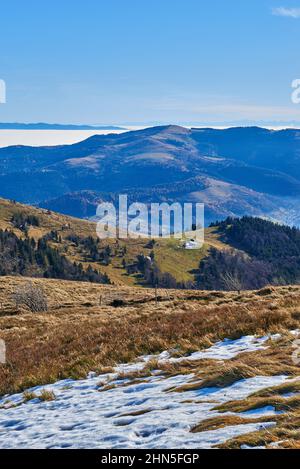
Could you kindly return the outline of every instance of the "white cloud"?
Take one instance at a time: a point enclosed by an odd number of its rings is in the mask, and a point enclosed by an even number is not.
[[[276,16],[279,16],[292,18],[296,19],[300,18],[300,8],[293,8],[279,7],[277,8],[273,8],[272,10],[272,14]]]

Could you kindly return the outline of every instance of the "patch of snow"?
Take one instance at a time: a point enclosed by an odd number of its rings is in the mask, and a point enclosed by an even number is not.
[[[280,440],[282,441],[273,442],[268,445],[269,447],[274,448],[279,448],[281,444],[285,443],[288,440]]]
[[[240,449],[243,450],[264,450],[267,448],[264,446],[251,446],[244,444],[245,445],[241,445]]]
[[[244,399],[254,392],[284,383],[288,378],[284,376],[265,377],[261,376],[241,380],[226,388],[196,389],[182,393],[167,391],[172,388],[188,384],[195,378],[194,374],[167,377],[160,375],[150,376],[133,384],[129,378],[121,379],[120,374],[142,369],[153,356],[148,355],[131,364],[118,365],[113,374],[109,373],[98,376],[92,371],[85,380],[63,380],[50,385],[36,387],[29,390],[38,395],[45,389],[55,392],[56,400],[48,402],[42,402],[37,399],[24,403],[22,394],[7,396],[0,400],[0,406],[5,406],[0,411],[0,448],[116,448],[120,449],[141,448],[210,448],[231,438],[275,424],[272,420],[273,409],[259,409],[255,415],[266,417],[266,422],[231,426],[220,429],[198,433],[191,433],[190,429],[202,421],[220,415],[217,411],[213,410],[216,405],[233,400]],[[209,349],[191,355],[189,359],[210,358],[228,359],[242,352],[259,350],[269,337],[257,339],[251,335],[235,341],[227,340],[220,342]],[[171,359],[168,351],[154,357],[161,361]],[[117,387],[107,390],[98,384],[109,382]]]
[[[146,364],[152,360],[156,360],[158,362],[165,362],[178,363],[189,360],[194,361],[205,359],[228,360],[233,358],[241,353],[247,353],[265,349],[268,348],[262,345],[269,340],[277,340],[282,336],[279,334],[274,334],[261,337],[257,337],[252,335],[244,336],[239,339],[232,340],[230,339],[225,339],[219,342],[207,349],[202,351],[192,353],[192,354],[178,358],[171,357],[173,351],[165,351],[157,355],[146,355],[139,358],[134,363],[125,364],[121,364],[115,367],[115,374],[109,376],[113,378],[120,374],[124,374],[142,371]]]
[[[264,446],[251,446],[244,444],[246,445],[242,445],[241,448],[243,450],[251,450],[260,449],[264,450],[267,448]],[[287,440],[281,440],[283,441],[273,442],[268,444],[268,447],[271,448],[275,449],[281,447],[279,446]]]
[[[115,368],[116,373],[121,374],[125,374],[143,370],[143,369],[147,363],[154,359],[158,361],[162,361],[169,360],[170,358],[170,353],[167,351],[165,351],[158,355],[146,355],[139,358],[136,362],[127,364],[121,364],[116,367]]]
[[[293,392],[287,392],[289,393],[280,394],[280,397],[288,399],[289,398],[299,395],[299,393]]]
[[[240,413],[239,415],[243,417],[258,417],[256,418],[262,417],[266,415],[268,416],[273,415],[277,415],[283,413],[280,411],[276,411],[275,407],[273,406],[264,406],[266,407],[256,408],[258,409],[253,409]]]
[[[270,339],[277,340],[281,336],[278,334],[274,335],[270,335],[258,338],[258,337],[252,335],[244,336],[239,339],[235,340],[226,339],[217,343],[211,347],[203,351],[196,352],[187,357],[175,358],[171,358],[170,361],[192,360],[209,359],[228,360],[233,358],[239,354],[244,352],[248,352],[246,353],[267,349],[262,345]]]
[[[190,433],[190,429],[201,421],[219,415],[213,408],[217,404],[231,400],[242,399],[250,394],[263,388],[280,384],[286,380],[286,376],[266,377],[259,377],[243,380],[225,389],[203,389],[182,393],[166,392],[170,387],[183,385],[189,382],[193,375],[165,378],[151,377],[141,383],[99,392],[97,385],[99,377],[76,381],[61,381],[46,387],[55,393],[57,400],[50,402],[41,402],[37,399],[21,404],[22,395],[11,396],[10,400],[20,406],[13,408],[0,410],[0,448],[145,448],[209,448],[214,445],[224,442],[229,438],[262,428],[262,424],[240,425],[202,433]],[[34,392],[38,395],[44,387],[35,387]],[[146,413],[135,415],[137,411]],[[271,425],[269,421],[263,425]]]

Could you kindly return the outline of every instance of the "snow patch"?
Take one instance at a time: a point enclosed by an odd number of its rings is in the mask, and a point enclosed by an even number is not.
[[[195,378],[194,374],[172,376],[154,375],[133,383],[128,379],[120,379],[120,373],[126,373],[142,369],[153,356],[145,356],[135,363],[119,365],[113,374],[105,374],[98,376],[92,371],[85,380],[63,380],[50,385],[36,387],[29,390],[38,395],[45,389],[55,392],[56,400],[49,402],[42,402],[37,399],[24,403],[22,394],[5,396],[0,402],[4,408],[0,409],[0,448],[174,448],[183,449],[208,448],[240,435],[274,425],[272,421],[273,408],[258,409],[255,416],[266,416],[266,422],[230,426],[220,429],[198,433],[190,433],[191,429],[202,421],[220,415],[217,411],[212,410],[215,406],[232,400],[244,399],[252,393],[266,388],[284,383],[288,378],[284,376],[266,377],[262,376],[241,380],[226,388],[213,388],[193,390],[182,393],[166,391],[173,388],[188,384]],[[171,360],[198,360],[204,358],[230,359],[242,352],[250,352],[264,348],[263,344],[271,337],[256,338],[251,335],[237,340],[226,340],[218,343],[208,349],[180,359],[171,358],[168,351],[154,357],[160,361]],[[99,387],[99,382],[104,383],[108,381],[116,386],[110,390]]]

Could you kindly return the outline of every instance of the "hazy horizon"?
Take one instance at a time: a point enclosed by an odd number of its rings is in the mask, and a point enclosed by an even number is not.
[[[33,130],[29,129],[25,130],[4,130],[0,129],[0,148],[3,148],[11,146],[50,146],[65,145],[77,143],[95,135],[119,134],[135,130],[141,130],[146,128],[155,127],[155,125],[148,125],[144,126],[128,126],[121,130],[40,130]],[[220,130],[237,127],[233,125],[223,126],[214,125],[210,126],[196,126],[196,128],[211,128]],[[289,128],[300,129],[300,123],[299,127],[279,126],[258,126],[270,130],[281,130]],[[182,127],[190,128],[190,126],[182,125]],[[177,124],[164,124],[167,125],[179,125]],[[250,126],[240,126],[243,127],[252,127]]]

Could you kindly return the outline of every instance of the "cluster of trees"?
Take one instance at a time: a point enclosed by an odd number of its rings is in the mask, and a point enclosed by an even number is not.
[[[197,288],[229,290],[256,289],[268,284],[275,285],[295,284],[300,282],[300,230],[277,224],[258,218],[244,217],[240,219],[228,218],[224,221],[216,225],[225,242],[231,245],[234,249],[220,252],[214,249],[211,250],[209,256],[200,263],[197,284]]]
[[[198,289],[213,290],[222,290],[237,291],[244,290],[259,289],[268,284],[272,283],[272,267],[267,263],[256,259],[252,259],[240,252],[232,250],[220,251],[212,248],[208,257],[200,262],[199,272],[196,278],[196,285]]]
[[[56,249],[52,248],[48,243],[46,237],[42,238],[37,242],[32,238],[19,239],[13,232],[0,230],[0,275],[21,275],[31,277],[40,277],[93,282],[98,283],[110,283],[109,279],[106,274],[101,273],[89,266],[85,271],[81,263],[72,263]]]
[[[46,241],[51,241],[57,243],[62,243],[62,238],[56,230],[53,230],[51,231],[45,235],[44,235],[43,239]]]
[[[12,216],[11,221],[12,225],[16,228],[17,228],[26,233],[28,231],[28,227],[31,226],[37,227],[40,226],[40,222],[38,217],[34,215],[28,214],[26,214],[22,212],[17,212]]]
[[[84,253],[86,260],[93,262],[98,262],[104,265],[110,265],[112,256],[113,255],[111,247],[108,245],[102,247],[99,239],[91,236],[86,237],[82,237],[72,234],[67,237],[67,241],[68,240],[73,243],[76,247],[80,247]]]
[[[300,256],[300,231],[299,229],[277,224],[263,219],[250,217],[244,217],[239,219],[229,218],[219,224],[219,230],[231,245],[246,252],[251,256],[264,260],[269,260],[273,262],[276,259],[289,257]]]

